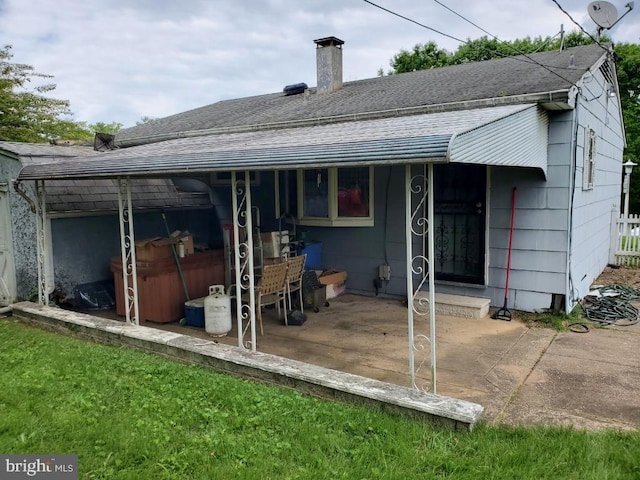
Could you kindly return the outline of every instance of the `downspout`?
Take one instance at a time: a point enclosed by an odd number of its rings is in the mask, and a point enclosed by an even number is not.
[[[571,276],[572,241],[573,227],[573,208],[576,184],[577,166],[577,141],[579,125],[578,117],[579,97],[582,90],[578,87],[573,98],[575,105],[573,111],[573,123],[572,127],[573,133],[571,149],[571,164],[572,172],[569,196],[568,219],[568,227],[566,273],[566,283],[565,290],[566,294],[565,309],[565,313],[569,314],[573,307],[574,302],[573,293],[573,284]]]
[[[13,310],[14,309],[10,306],[6,306],[8,307],[0,307],[0,315],[7,314],[12,314]]]
[[[13,184],[15,190],[29,205],[30,209],[32,213],[36,213],[36,207],[35,203],[28,195],[26,191],[22,188],[22,184],[21,180],[14,180]]]

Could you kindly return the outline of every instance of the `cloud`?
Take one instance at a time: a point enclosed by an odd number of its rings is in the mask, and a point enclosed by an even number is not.
[[[344,77],[347,81],[373,77],[380,67],[387,71],[391,57],[400,50],[433,40],[442,48],[455,51],[460,43],[356,0],[308,0],[296,3],[282,0],[207,1],[203,0],[106,0],[99,2],[72,0],[0,0],[0,29],[13,46],[14,61],[34,66],[37,71],[53,75],[57,88],[52,95],[69,100],[76,119],[90,122],[118,122],[131,126],[143,116],[161,117],[225,99],[281,91],[285,85],[302,82],[315,86],[315,49],[313,39],[334,35],[344,40]],[[500,0],[453,0],[441,2],[503,40],[539,36],[552,36],[559,32],[561,23],[567,32],[577,28],[553,2],[546,0],[523,2]],[[381,5],[462,40],[477,38],[486,34],[435,2],[416,2],[412,0],[381,1]],[[633,11],[613,30],[612,37],[619,42],[638,42],[638,17]],[[573,0],[560,3],[584,28],[595,29],[582,1]]]

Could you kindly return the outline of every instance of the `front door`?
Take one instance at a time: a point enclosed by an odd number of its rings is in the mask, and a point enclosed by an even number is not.
[[[0,304],[10,304],[15,300],[16,296],[15,269],[14,264],[12,242],[12,233],[8,190],[7,185],[0,185]]]
[[[486,167],[481,165],[442,164],[434,166],[435,259],[435,279],[475,284],[485,284],[485,236],[486,214]]]

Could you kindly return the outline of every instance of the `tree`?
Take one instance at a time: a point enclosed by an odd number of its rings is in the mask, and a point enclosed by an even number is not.
[[[435,42],[431,41],[425,44],[416,44],[412,51],[402,50],[389,61],[392,69],[388,74],[402,73],[469,62],[482,61],[497,58],[560,49],[561,38],[549,37],[541,37],[518,39],[511,41],[502,41],[496,38],[491,38],[484,36],[474,40],[468,40],[464,43],[453,53],[439,48]],[[590,37],[579,31],[574,31],[564,37],[563,46],[568,47],[589,44],[593,42]],[[606,37],[602,37],[603,42],[609,41]],[[382,74],[380,68],[378,75]]]
[[[88,132],[84,123],[71,120],[71,113],[68,101],[51,98],[45,95],[51,92],[56,88],[55,84],[47,83],[27,88],[28,84],[35,80],[39,81],[51,79],[52,76],[36,72],[33,66],[12,62],[11,45],[6,45],[0,49],[0,140],[26,142],[44,142],[54,139],[86,139]]]
[[[534,53],[534,52],[559,48],[559,45],[550,37],[537,37],[533,39],[529,37],[508,42],[504,42],[497,39],[485,36],[475,40],[469,40],[464,44],[460,45],[457,51],[451,56],[451,64],[456,64],[474,61],[482,61],[492,59],[517,55]]]
[[[619,88],[619,93],[625,124],[627,146],[625,150],[625,159],[640,164],[640,45],[634,44],[618,44],[615,49],[617,59],[616,66]],[[636,168],[631,176],[630,195],[630,211],[634,213],[640,213],[640,168]]]
[[[157,117],[142,116],[140,120],[138,121],[136,121],[136,126],[147,124],[151,123],[158,119]]]
[[[88,128],[94,133],[103,133],[114,134],[122,128],[124,124],[117,122],[104,123],[106,122],[97,122],[93,124],[90,124]]]
[[[393,69],[388,74],[399,73],[404,73],[413,71],[439,67],[450,65],[450,55],[448,51],[438,48],[436,42],[432,41],[425,44],[416,44],[411,52],[404,50],[394,56],[390,63]]]

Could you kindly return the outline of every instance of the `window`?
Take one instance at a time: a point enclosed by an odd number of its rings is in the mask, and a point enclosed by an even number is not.
[[[583,190],[592,190],[594,185],[596,153],[596,134],[594,130],[586,127],[585,132],[584,161],[583,166]]]
[[[338,168],[302,170],[298,172],[298,216],[301,225],[331,226],[373,226],[373,167],[354,167],[352,168]]]

